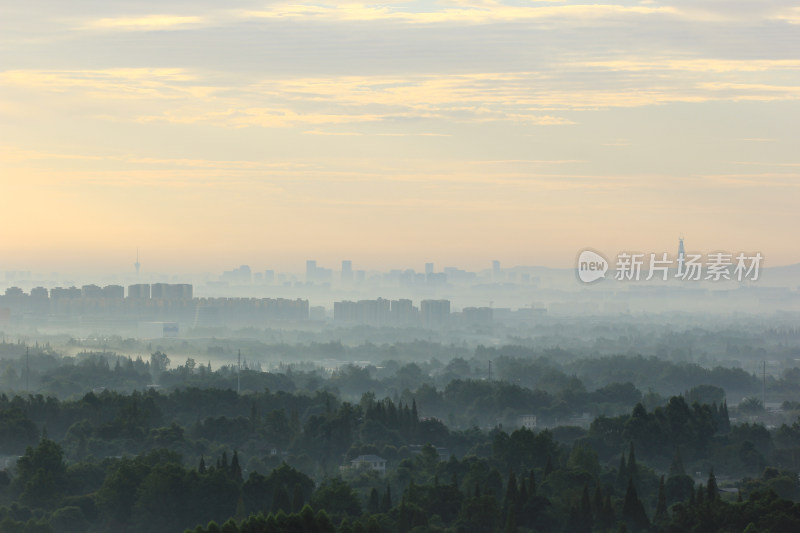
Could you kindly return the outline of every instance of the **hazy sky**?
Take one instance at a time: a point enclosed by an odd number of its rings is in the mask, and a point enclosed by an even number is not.
[[[800,8],[795,0],[619,1],[604,4],[565,1],[227,2],[204,0],[26,0],[0,0],[0,270],[131,269],[138,245],[144,269],[163,271],[228,269],[244,262],[255,268],[302,269],[305,258],[336,269],[341,259],[352,259],[356,268],[421,267],[423,262],[485,269],[490,261],[570,267],[581,248],[674,252],[681,233],[691,251],[761,251],[767,266],[800,262]]]

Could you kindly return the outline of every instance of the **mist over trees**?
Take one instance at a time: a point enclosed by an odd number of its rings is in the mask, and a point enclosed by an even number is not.
[[[0,530],[7,531],[507,531],[616,531],[623,523],[628,531],[741,530],[800,526],[798,471],[800,467],[800,398],[797,332],[756,328],[738,330],[739,359],[725,359],[732,349],[730,330],[691,328],[678,337],[668,332],[642,337],[644,351],[613,353],[611,346],[628,346],[652,327],[645,325],[610,342],[609,327],[576,329],[582,341],[561,344],[560,326],[543,335],[495,345],[420,339],[373,343],[370,330],[341,330],[360,339],[355,344],[327,338],[330,332],[307,333],[304,341],[274,343],[267,329],[253,336],[142,341],[117,337],[10,339],[0,344]],[[742,345],[760,345],[752,354],[741,353]]]

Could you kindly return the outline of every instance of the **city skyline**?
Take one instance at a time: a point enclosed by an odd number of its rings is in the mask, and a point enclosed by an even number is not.
[[[792,2],[615,1],[598,6],[569,1],[504,2],[294,3],[242,1],[234,8],[211,2],[47,2],[4,6],[0,34],[0,228],[0,269],[129,271],[135,247],[141,248],[142,271],[208,271],[243,263],[286,270],[312,256],[330,266],[345,258],[374,269],[431,262],[475,268],[487,261],[568,268],[580,249],[673,251],[679,233],[698,251],[737,250],[762,253],[766,265],[800,264],[798,228],[800,109],[800,13]]]

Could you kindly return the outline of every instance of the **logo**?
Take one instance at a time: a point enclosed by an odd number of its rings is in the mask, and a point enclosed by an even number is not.
[[[655,253],[621,252],[616,255],[616,259],[610,279],[621,282],[636,281],[650,281],[654,279],[665,281],[672,279],[691,282],[704,281],[744,281],[753,282],[759,279],[761,266],[764,256],[759,252],[745,253],[713,252],[705,255],[685,252],[681,243],[677,259],[671,259],[667,253]],[[591,249],[585,249],[578,255],[576,274],[582,283],[591,283],[604,278],[609,268],[609,263],[601,254]]]
[[[585,283],[590,283],[598,280],[604,278],[606,272],[608,271],[609,265],[606,259],[595,251],[586,249],[582,251],[578,257],[577,272],[578,278]]]

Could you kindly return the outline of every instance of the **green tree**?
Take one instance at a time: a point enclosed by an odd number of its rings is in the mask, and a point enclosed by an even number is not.
[[[340,519],[346,516],[355,517],[361,515],[361,505],[357,493],[346,483],[340,478],[332,478],[323,482],[319,488],[313,494],[311,500],[312,508],[325,509],[332,517]]]
[[[292,511],[296,513],[301,511],[304,507],[305,503],[304,493],[301,484],[295,484],[293,489],[292,502]]]
[[[25,415],[24,411],[18,407],[12,407],[4,409],[0,409],[0,449],[4,453],[16,455],[23,452],[27,447],[35,444],[39,436],[39,433],[33,421]]]
[[[279,485],[274,491],[271,509],[273,513],[277,513],[280,511],[291,512],[292,508],[289,495],[285,485]]]
[[[14,482],[17,493],[20,493],[20,501],[34,507],[51,508],[58,503],[67,488],[67,470],[64,462],[62,448],[55,442],[45,438],[40,441],[36,448],[28,447],[25,453],[17,462],[17,475]]]

